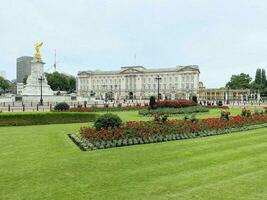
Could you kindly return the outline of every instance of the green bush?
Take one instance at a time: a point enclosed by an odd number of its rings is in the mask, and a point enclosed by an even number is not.
[[[223,106],[223,103],[220,99],[217,103],[217,104],[219,107]]]
[[[254,113],[256,115],[263,115],[264,113],[264,111],[262,110],[255,110]]]
[[[57,103],[54,107],[54,110],[59,111],[66,111],[70,109],[70,106],[65,102],[59,102],[61,103]]]
[[[165,123],[167,120],[168,119],[168,115],[164,114],[155,114],[154,117],[154,121],[160,123]]]
[[[155,96],[151,96],[150,99],[149,103],[149,107],[152,109],[155,109],[156,107],[156,100]]]
[[[241,114],[241,116],[250,117],[251,115],[251,111],[249,109],[243,108]]]
[[[195,101],[193,102],[198,103],[198,100],[196,95],[192,96],[192,101]]]
[[[227,111],[223,111],[225,110],[221,111],[221,119],[224,119],[228,121],[230,120],[230,117],[231,113]]]
[[[97,114],[93,113],[83,113],[63,112],[45,112],[41,113],[35,112],[37,113],[1,113],[0,118],[0,126],[10,126],[29,125],[33,125],[54,124],[75,123],[87,122],[91,122],[96,120]]]
[[[119,116],[111,113],[107,113],[107,114],[102,115],[97,118],[94,125],[97,130],[99,130],[103,128],[104,129],[113,128],[117,127],[117,128],[121,126],[122,122],[122,121]]]

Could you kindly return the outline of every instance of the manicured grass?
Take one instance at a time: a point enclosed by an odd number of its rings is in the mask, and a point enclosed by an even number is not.
[[[138,115],[138,111],[119,111],[115,112],[111,112],[118,115],[125,121],[145,121],[153,119],[153,117],[149,116]],[[210,109],[210,111],[209,112],[201,113],[197,113],[196,116],[198,118],[219,118],[221,110],[219,109]],[[238,115],[241,114],[241,110],[243,109],[237,108],[233,108],[228,110],[230,111],[232,116]],[[184,114],[180,114],[168,118],[171,119],[180,119],[184,118],[185,115]],[[107,113],[105,112],[95,112],[98,113]],[[190,116],[189,114],[188,116]]]
[[[260,129],[253,131],[179,141],[141,145],[87,152],[81,152],[66,134],[77,130],[82,124],[64,124],[60,125],[27,126],[19,127],[0,127],[0,199],[10,200],[25,199],[65,199],[91,199],[95,200],[104,199],[115,200],[134,199],[138,200],[145,199],[157,200],[162,199],[214,199],[218,200],[231,199],[267,199],[267,153],[267,129]]]

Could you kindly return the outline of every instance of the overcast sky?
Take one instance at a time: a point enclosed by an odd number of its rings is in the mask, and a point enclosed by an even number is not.
[[[42,49],[43,59],[46,63],[46,70],[52,67],[54,60],[54,50],[57,49],[58,63],[58,70],[70,74],[76,75],[78,71],[99,69],[104,70],[115,70],[123,66],[135,64],[134,56],[136,52],[136,65],[141,65],[148,68],[167,67],[195,64],[199,65],[201,73],[200,78],[208,88],[221,87],[228,81],[231,75],[243,72],[248,73],[253,77],[257,67],[267,67],[267,1],[247,0],[227,0],[223,1],[209,0],[112,0],[42,0],[1,0],[0,13],[0,70],[5,70],[9,79],[14,79],[16,75],[16,57],[34,54],[34,42],[39,41],[45,42]]]

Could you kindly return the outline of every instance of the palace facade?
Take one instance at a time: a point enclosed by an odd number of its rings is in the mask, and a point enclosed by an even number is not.
[[[199,75],[200,73],[198,65],[189,65],[185,66],[178,66],[171,68],[160,68],[148,69],[142,66],[131,66],[121,67],[121,69],[117,71],[82,71],[78,72],[77,81],[77,91],[79,96],[93,96],[97,99],[113,99],[117,100],[124,99],[138,99],[136,100],[148,99],[152,95],[158,96],[158,85],[159,87],[159,94],[162,99],[189,99],[191,95],[198,95],[199,83]]]

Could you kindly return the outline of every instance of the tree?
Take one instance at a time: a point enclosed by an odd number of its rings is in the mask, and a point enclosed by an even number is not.
[[[57,91],[57,90],[64,91],[69,91],[71,92],[75,90],[76,86],[76,81],[75,77],[66,75],[62,73],[56,72],[52,73],[46,73],[45,75],[47,79],[48,83],[50,86],[52,90]]]
[[[262,84],[265,89],[266,86],[266,82],[267,84],[266,77],[266,73],[265,69],[262,69]]]
[[[149,107],[152,109],[155,109],[156,107],[156,100],[155,96],[151,96],[150,99],[149,103]]]
[[[26,76],[23,78],[23,84],[27,85],[25,84],[27,84],[28,75],[24,75]]]
[[[0,76],[0,87],[5,93],[7,89],[9,89],[10,86],[9,81]]]
[[[226,85],[227,87],[228,85],[230,89],[249,89],[250,87],[250,83],[252,79],[249,75],[250,74],[246,74],[242,73],[238,75],[232,75],[231,79]]]
[[[260,85],[262,84],[262,74],[261,69],[258,69],[256,70],[255,81],[254,80],[255,84]]]
[[[266,83],[267,83],[266,78],[266,73],[265,69],[260,69],[260,68],[256,70],[255,80],[253,81],[251,85],[251,89],[254,90],[264,91],[266,86],[267,86]]]
[[[76,78],[73,76],[69,76],[69,91],[74,92],[76,88]]]

